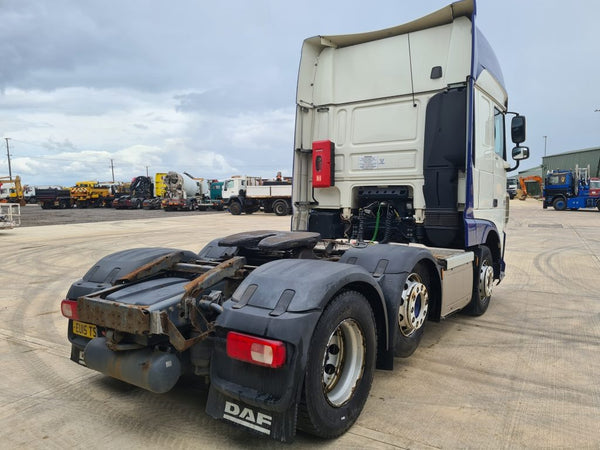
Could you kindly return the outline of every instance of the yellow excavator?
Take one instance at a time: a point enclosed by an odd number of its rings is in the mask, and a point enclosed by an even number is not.
[[[26,202],[24,195],[24,191],[21,184],[21,180],[19,176],[13,177],[0,177],[0,202],[5,203],[17,203],[21,206],[25,206]]]

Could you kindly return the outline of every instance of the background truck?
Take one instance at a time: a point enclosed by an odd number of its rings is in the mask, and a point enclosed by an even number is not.
[[[506,190],[508,195],[511,200],[517,195],[518,186],[518,182],[516,178],[512,177],[507,179],[507,183]]]
[[[596,178],[589,178],[590,171],[589,167],[585,168],[576,167],[576,170],[555,170],[548,173],[545,178],[543,193],[543,208],[547,208],[551,205],[555,209],[561,211],[568,209],[575,210],[582,208],[598,208],[600,211],[600,179]]]
[[[148,210],[153,209],[160,209],[161,207],[162,200],[165,194],[166,188],[164,178],[168,173],[155,173],[154,180],[154,186],[153,197],[143,200],[143,208]]]
[[[152,199],[154,195],[154,185],[151,178],[147,176],[136,176],[131,182],[129,186],[129,194],[118,195],[113,201],[112,206],[117,209],[141,209],[143,206],[143,202],[147,199]]]
[[[36,188],[36,198],[38,203],[42,209],[64,209],[73,207],[74,202],[71,196],[71,190],[67,188],[57,187],[48,187],[42,188]]]
[[[207,195],[209,190],[206,180],[195,178],[186,172],[182,175],[176,172],[171,171],[164,177],[165,191],[161,206],[166,211],[171,211],[186,210],[191,211],[197,209],[200,199]]]
[[[113,184],[105,183],[100,183],[97,181],[82,181],[80,182],[76,182],[75,186],[70,188],[71,197],[76,207],[80,208],[95,207],[111,207],[114,199],[116,190]]]
[[[71,359],[92,369],[157,393],[169,391],[183,373],[211,379],[206,408],[207,414],[281,441],[292,441],[297,428],[327,439],[343,434],[357,419],[369,395],[375,368],[393,370],[395,357],[407,357],[417,349],[429,320],[438,321],[461,309],[476,317],[487,310],[495,283],[503,279],[506,209],[506,171],[512,169],[507,161],[504,128],[507,100],[499,67],[489,45],[475,26],[474,1],[460,1],[421,19],[390,29],[355,35],[313,37],[304,41],[299,70],[294,158],[292,231],[254,230],[227,236],[209,243],[198,253],[176,249],[150,248],[121,251],[101,259],[70,289],[60,308],[69,321],[68,337],[72,345]],[[513,160],[526,159],[524,116],[512,117]]]
[[[197,208],[198,210],[203,211],[209,209],[214,209],[219,211],[223,210],[225,205],[223,197],[223,190],[224,182],[217,180],[209,180],[208,183],[208,191],[203,195],[199,196]]]
[[[291,197],[292,199],[292,184],[288,181],[263,180],[259,177],[244,177],[236,176],[225,181],[223,192],[224,201],[231,214],[238,215],[243,212],[250,214],[257,211],[262,208],[267,213],[274,213],[279,216],[287,215],[292,212]]]

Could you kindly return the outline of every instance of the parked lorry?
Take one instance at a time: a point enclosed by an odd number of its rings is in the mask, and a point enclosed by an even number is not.
[[[198,202],[197,209],[201,211],[209,209],[213,209],[218,211],[222,211],[225,205],[223,197],[223,192],[224,182],[217,180],[208,180],[208,191],[204,194],[199,197]]]
[[[153,209],[160,209],[162,200],[165,194],[166,188],[164,177],[168,174],[160,172],[155,174],[154,179],[154,184],[153,197],[143,200],[143,208],[148,210]]]
[[[100,183],[97,181],[82,181],[80,182],[76,182],[75,186],[70,188],[70,193],[75,206],[79,208],[96,207],[110,207],[115,197],[116,190],[113,184],[107,183]]]
[[[57,187],[52,187],[38,187],[35,194],[38,203],[42,209],[63,209],[70,208],[74,205],[74,201],[71,197],[71,190],[67,188]]]
[[[556,210],[562,211],[567,209],[574,210],[582,208],[598,208],[600,211],[600,179],[589,177],[590,171],[589,167],[585,168],[576,167],[576,170],[554,170],[548,173],[545,178],[543,193],[543,209],[547,208],[551,205]]]
[[[206,410],[209,415],[281,441],[292,441],[297,428],[327,439],[344,433],[356,421],[368,397],[375,369],[393,370],[395,357],[407,357],[417,349],[428,321],[439,321],[461,309],[476,317],[487,310],[495,283],[503,279],[505,267],[506,171],[516,169],[507,163],[504,129],[508,101],[499,66],[486,40],[475,26],[475,3],[466,0],[399,27],[357,35],[321,36],[304,40],[298,80],[293,183],[294,208],[291,231],[252,230],[213,240],[199,252],[156,248],[126,250],[104,257],[70,288],[60,310],[69,319],[68,338],[72,345],[71,359],[89,368],[156,393],[169,391],[183,373],[210,380]],[[526,158],[524,116],[515,115],[511,123],[514,161]]]
[[[181,174],[171,171],[164,177],[165,187],[165,194],[162,203],[162,208],[166,211],[186,210],[191,211],[197,209],[198,197],[203,192],[207,192],[208,188],[204,180],[197,180],[187,173]]]
[[[518,182],[516,178],[512,177],[507,179],[507,183],[506,190],[508,195],[511,200],[514,199],[517,194],[518,188]]]
[[[136,176],[131,182],[129,186],[129,193],[117,196],[114,198],[112,205],[115,209],[141,209],[145,200],[153,198],[154,189],[154,185],[151,178],[148,176]]]
[[[262,208],[265,212],[270,213],[274,212],[277,216],[289,215],[292,211],[291,199],[292,197],[292,184],[288,181],[263,180],[259,177],[235,176],[225,181],[223,192],[224,201],[231,214],[235,215],[239,215],[243,212],[250,214],[257,211]]]
[[[222,196],[222,188],[223,184],[217,180],[207,180],[203,178],[197,178],[184,171],[182,175],[176,172],[170,172],[164,177],[165,187],[166,187],[164,197],[162,200],[162,207],[165,211],[184,210],[204,210],[211,208],[219,210],[223,209],[224,204]]]

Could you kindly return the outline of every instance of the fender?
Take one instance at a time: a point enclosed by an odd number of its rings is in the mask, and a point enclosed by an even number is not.
[[[494,223],[488,220],[473,218],[474,219],[465,218],[466,232],[466,246],[467,248],[485,244],[489,234],[493,232],[497,236],[499,237],[499,233]]]
[[[223,306],[224,310],[217,319],[215,345],[210,367],[211,385],[206,409],[208,414],[216,418],[223,418],[227,405],[234,401],[255,409],[272,418],[270,429],[272,437],[288,436],[294,432],[296,407],[300,395],[312,334],[324,308],[337,293],[346,288],[356,289],[364,294],[373,306],[385,315],[385,306],[381,289],[371,275],[362,267],[343,263],[313,260],[279,260],[264,264],[247,277]],[[286,342],[287,359],[284,368],[272,369],[253,365],[229,358],[226,353],[226,334],[230,330]],[[387,328],[387,318],[383,319],[381,325]],[[382,332],[384,340],[388,332]]]
[[[108,255],[104,257],[94,264],[82,278],[71,285],[66,297],[70,299],[76,299],[81,296],[109,287],[118,279],[155,260],[166,255],[176,252],[181,252],[181,261],[192,261],[197,257],[195,253],[191,252],[168,248],[156,248],[143,248],[124,250]]]
[[[487,245],[492,253],[494,272],[494,278],[500,282],[504,277],[505,268],[504,253],[505,232],[501,239],[497,228],[494,223],[486,220],[478,219],[465,219],[468,229],[468,249],[476,249],[481,245]],[[496,244],[497,246],[489,244]]]

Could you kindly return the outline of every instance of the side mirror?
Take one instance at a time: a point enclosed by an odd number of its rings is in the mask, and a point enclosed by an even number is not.
[[[512,156],[513,160],[518,161],[522,160],[530,158],[529,157],[529,148],[525,146],[517,146],[512,149]]]
[[[525,141],[526,137],[526,120],[525,116],[517,115],[512,118],[511,123],[511,136],[513,143],[517,144],[517,145]]]

